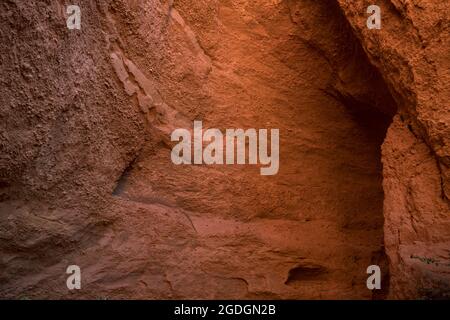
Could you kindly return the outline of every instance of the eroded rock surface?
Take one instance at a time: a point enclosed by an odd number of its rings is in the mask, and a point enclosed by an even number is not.
[[[254,298],[358,298],[385,298],[391,276],[391,297],[443,296],[448,288],[449,228],[447,187],[448,175],[448,72],[448,59],[437,54],[448,40],[448,25],[441,14],[424,20],[407,4],[386,2],[383,30],[370,33],[365,30],[366,8],[363,1],[189,0],[165,1],[82,1],[82,31],[69,31],[65,26],[65,1],[42,3],[8,1],[1,4],[2,72],[1,188],[0,221],[0,296],[10,298]],[[202,120],[207,128],[279,128],[281,137],[280,170],[277,176],[262,177],[257,166],[174,166],[170,160],[170,132],[176,128],[190,128],[194,120]],[[366,288],[366,268],[373,263],[383,267],[385,289],[374,294]],[[82,268],[83,290],[74,292],[67,291],[65,269],[72,263]],[[398,16],[387,26],[403,7],[405,26]],[[384,253],[383,234],[390,263],[388,268]],[[415,33],[413,41],[399,37]],[[420,60],[433,61],[431,69]],[[402,32],[392,33],[399,24]]]
[[[385,202],[384,206],[386,251],[390,259],[391,293],[392,298],[422,298],[450,297],[450,211],[449,207],[450,165],[450,89],[449,80],[450,61],[448,53],[450,46],[450,25],[447,13],[450,9],[450,3],[443,1],[412,1],[394,0],[381,2],[384,23],[380,31],[372,32],[364,28],[364,20],[358,13],[369,5],[371,1],[338,1],[360,39],[372,63],[380,70],[396,101],[399,109],[383,147],[383,167]]]

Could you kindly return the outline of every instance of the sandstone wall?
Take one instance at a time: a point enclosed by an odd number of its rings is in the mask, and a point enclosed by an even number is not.
[[[301,299],[384,298],[399,298],[448,298],[450,232],[448,203],[449,187],[449,60],[444,49],[449,47],[448,21],[444,13],[450,9],[444,1],[382,1],[382,30],[365,29],[369,1],[257,0],[240,1],[198,0],[78,1],[82,11],[82,31],[67,31],[65,9],[68,1],[28,1],[10,0],[0,3],[1,72],[0,183],[0,298],[250,298]],[[170,161],[170,132],[177,127],[188,128],[200,118],[208,128],[281,128],[281,166],[278,176],[262,178],[255,166],[174,166]],[[65,286],[65,268],[72,263],[82,267],[84,291],[70,293]],[[366,267],[371,264],[383,266],[383,291],[374,294],[366,288]]]
[[[390,260],[391,298],[449,297],[449,251],[450,245],[449,192],[450,112],[449,103],[450,93],[449,76],[450,62],[447,51],[450,46],[449,20],[446,14],[450,9],[450,4],[444,1],[396,1],[381,1],[382,29],[375,31],[365,28],[364,19],[360,14],[372,1],[339,1],[342,9],[358,35],[372,63],[380,70],[398,105],[399,112],[389,130],[383,149],[383,168],[385,199],[384,209],[386,250]]]

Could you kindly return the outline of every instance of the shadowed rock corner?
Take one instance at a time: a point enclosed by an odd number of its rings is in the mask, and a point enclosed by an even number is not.
[[[262,299],[325,299],[448,298],[450,253],[449,184],[449,58],[448,1],[381,1],[383,29],[370,31],[366,27],[368,1],[256,0],[78,1],[82,12],[81,30],[67,30],[64,1],[48,2],[11,0],[0,3],[1,105],[0,158],[0,298]],[[253,166],[174,166],[170,160],[170,133],[177,128],[190,128],[194,120],[202,120],[206,128],[280,128],[280,169],[277,175],[263,178]],[[375,264],[383,269],[382,290],[373,292],[366,288],[366,267]],[[74,263],[82,268],[82,290],[67,290],[65,269]]]

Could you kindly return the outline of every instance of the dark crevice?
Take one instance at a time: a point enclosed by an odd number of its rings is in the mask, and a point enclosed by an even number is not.
[[[293,268],[289,271],[287,279],[285,282],[286,285],[291,285],[296,282],[310,281],[319,280],[323,279],[326,275],[328,273],[326,268],[322,266],[316,265],[301,265]]]
[[[323,3],[324,8],[329,14],[329,24],[325,27],[338,35],[335,40],[339,46],[337,50],[327,46],[327,39],[318,39],[316,44],[333,69],[334,79],[324,91],[345,106],[349,114],[365,133],[369,141],[378,147],[378,155],[376,160],[379,168],[379,175],[380,191],[383,177],[381,158],[381,146],[385,140],[387,131],[398,109],[397,105],[387,85],[378,69],[371,63],[361,43],[341,9],[337,1]],[[386,299],[389,289],[389,263],[382,244],[379,251],[372,253],[372,263],[380,266],[383,274],[383,290],[377,290],[373,294],[373,299]],[[303,277],[310,278],[322,276],[324,271],[320,269],[304,270],[300,267],[291,269],[287,283]],[[383,203],[373,205],[380,206],[380,214],[383,215]],[[382,232],[383,224],[378,225]]]
[[[126,188],[127,181],[139,157],[140,152],[138,152],[128,165],[122,172],[122,173],[117,181],[116,187],[115,188],[112,194],[115,196],[120,196],[125,190],[125,186]]]

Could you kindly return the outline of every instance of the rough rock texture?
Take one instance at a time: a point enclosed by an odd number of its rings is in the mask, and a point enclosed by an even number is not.
[[[393,298],[450,298],[450,212],[449,208],[450,186],[450,63],[449,55],[450,43],[450,21],[447,14],[450,10],[450,3],[446,1],[393,0],[380,2],[383,22],[381,30],[369,30],[364,27],[364,19],[360,14],[372,1],[338,1],[361,41],[372,63],[380,70],[398,105],[399,111],[388,132],[387,138],[383,145],[383,156],[385,236],[386,251],[390,261],[391,288],[390,293]]]
[[[431,7],[383,2],[383,30],[365,30],[366,6],[362,1],[265,0],[79,1],[82,12],[82,31],[69,31],[65,26],[65,1],[7,1],[0,3],[1,65],[0,198],[0,297],[59,298],[357,298],[386,298],[390,277],[390,298],[445,297],[449,285],[448,136],[448,59],[442,51],[448,44],[448,21]],[[194,120],[202,120],[207,128],[279,128],[281,133],[280,174],[264,178],[254,166],[174,166],[170,160],[170,132],[176,128],[190,128]],[[383,291],[373,293],[366,288],[366,268],[373,263],[383,267]],[[65,269],[72,263],[82,268],[82,291],[67,291]],[[391,125],[383,147],[383,169],[380,148]],[[385,260],[384,236],[389,263]],[[415,12],[422,9],[428,19]]]

